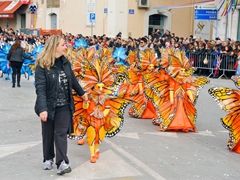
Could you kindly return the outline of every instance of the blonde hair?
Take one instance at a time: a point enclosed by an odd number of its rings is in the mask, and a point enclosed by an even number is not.
[[[50,66],[51,67],[54,65],[56,56],[56,49],[59,44],[62,37],[57,35],[51,35],[47,40],[43,50],[39,55],[36,61],[36,65],[40,64],[40,67],[45,68],[49,70],[50,70]]]

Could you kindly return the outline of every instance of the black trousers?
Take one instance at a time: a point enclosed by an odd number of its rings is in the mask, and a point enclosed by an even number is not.
[[[63,160],[68,164],[69,164],[69,160],[67,156],[67,134],[69,127],[69,126],[71,119],[71,113],[68,109],[67,111],[60,111],[55,113],[55,117],[54,120],[47,120],[47,122],[42,122],[41,120],[42,126],[42,133],[43,153],[43,159],[44,157],[43,163],[47,160],[53,160],[55,156],[54,149],[54,143],[55,141],[56,155],[56,163],[57,167],[60,165]]]
[[[21,72],[22,64],[24,63],[20,62],[11,61],[11,65],[13,73],[12,71],[13,76],[14,75],[19,74],[21,74]]]
[[[17,76],[17,84],[20,85],[21,73],[22,64],[24,63],[20,62],[11,61],[11,65],[13,73],[12,74],[12,82],[15,86],[16,78],[16,74]]]

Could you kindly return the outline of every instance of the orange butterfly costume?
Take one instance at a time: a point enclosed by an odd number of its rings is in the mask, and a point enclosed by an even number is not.
[[[240,105],[239,107],[240,101],[240,90],[236,90],[227,88],[220,88],[216,87],[214,88],[210,88],[208,91],[210,95],[214,98],[221,109],[230,113],[225,116],[225,117],[221,118],[222,126],[228,130],[229,130],[229,134],[230,138],[228,142],[228,146],[229,150],[239,153],[240,153]],[[232,78],[231,78],[234,82],[237,88],[239,88],[240,86],[240,77],[238,76],[232,76]]]
[[[130,102],[129,100],[122,99],[115,96],[117,90],[114,83],[120,80],[116,79],[109,67],[107,59],[103,58],[101,54],[99,55],[100,52],[96,52],[91,62],[84,60],[82,62],[82,77],[79,81],[84,89],[88,94],[89,102],[83,102],[81,97],[77,96],[74,96],[75,103],[74,124],[74,132],[70,138],[82,138],[86,132],[87,138],[87,143],[89,147],[90,151],[90,163],[95,163],[97,158],[99,158],[99,146],[105,137],[112,137],[118,133],[122,128],[124,119],[123,115],[125,109]]]
[[[71,46],[68,46],[68,47],[65,54],[66,54],[66,56],[69,60],[71,62],[73,71],[78,80],[80,77],[81,79],[82,63],[83,60],[87,60],[87,61],[91,62],[96,52],[96,48],[94,46],[87,48],[83,47],[77,48],[79,49],[75,49]]]
[[[192,131],[196,132],[195,121],[197,114],[196,109],[194,105],[196,102],[200,90],[207,82],[208,84],[208,79],[204,77],[193,78],[191,75],[195,69],[190,66],[190,64],[183,51],[179,51],[178,49],[161,49],[162,57],[160,61],[161,67],[165,69],[165,73],[163,69],[159,69],[159,75],[154,77],[150,75],[145,77],[145,81],[152,89],[156,93],[148,94],[157,109],[158,116],[160,121],[155,123],[159,125],[159,131],[174,130],[181,130],[185,132]]]
[[[137,51],[131,51],[128,56],[128,61],[130,65],[130,67],[126,73],[126,75],[128,83],[126,83],[120,88],[120,92],[123,91],[125,92],[124,96],[122,96],[123,98],[132,99],[134,101],[131,105],[130,109],[129,110],[129,114],[133,117],[144,119],[156,119],[158,118],[154,106],[150,100],[144,95],[144,93],[147,89],[144,84],[143,78],[144,74],[152,73],[154,70],[158,65],[158,60],[155,56],[154,50],[152,49],[147,49],[144,51],[140,51],[139,54],[139,60],[137,57]]]

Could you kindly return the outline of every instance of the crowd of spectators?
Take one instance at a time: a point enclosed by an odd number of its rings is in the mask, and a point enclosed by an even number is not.
[[[159,48],[169,48],[173,47],[185,51],[187,56],[192,63],[192,65],[197,67],[200,69],[196,72],[201,75],[209,75],[210,71],[209,68],[216,68],[216,63],[218,62],[214,61],[216,55],[223,57],[231,63],[231,65],[222,65],[222,68],[226,68],[233,72],[233,68],[235,61],[236,63],[237,56],[240,51],[240,41],[235,41],[229,38],[225,40],[221,40],[219,37],[212,40],[201,39],[200,37],[194,37],[192,34],[188,37],[180,37],[175,35],[175,33],[171,33],[169,30],[165,30],[164,34],[161,34],[159,29],[156,31],[151,33],[147,36],[136,38],[130,37],[126,38],[122,38],[122,33],[120,32],[114,37],[108,37],[104,34],[101,36],[92,35],[94,36],[84,36],[81,34],[74,35],[70,33],[65,33],[61,35],[65,40],[67,45],[72,45],[75,39],[81,38],[87,40],[88,46],[97,45],[107,47],[123,47],[127,49],[126,54],[131,50],[137,49],[139,47],[141,39],[144,38],[147,40],[147,47],[154,48],[158,57],[162,56],[161,55]],[[37,46],[45,43],[46,39],[51,35],[44,35],[37,36],[33,34],[27,35],[17,30],[14,31],[12,28],[6,29],[2,29],[0,26],[0,46],[6,43],[13,43],[17,39],[21,39],[23,46],[28,45],[33,45]],[[211,58],[210,63],[212,64],[208,65],[203,62],[206,57]],[[212,56],[207,56],[211,54]]]

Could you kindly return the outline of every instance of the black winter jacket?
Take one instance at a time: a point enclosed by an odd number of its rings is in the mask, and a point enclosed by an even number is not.
[[[25,53],[24,49],[22,48],[18,48],[14,51],[11,50],[13,49],[10,49],[7,59],[9,59],[9,61],[14,62],[23,62],[22,56],[23,57],[24,57],[28,59],[31,59],[31,56],[27,56]]]
[[[56,66],[51,67],[49,71],[45,68],[41,68],[38,64],[35,72],[35,79],[36,85],[35,83],[36,92],[37,96],[35,106],[35,111],[38,116],[41,112],[46,111],[48,112],[48,120],[54,120],[55,112],[55,110],[57,102],[59,83],[59,76],[58,71]],[[59,57],[62,59],[63,65],[63,69],[66,74],[69,83],[68,84],[70,104],[70,108],[73,114],[74,112],[74,104],[72,94],[72,89],[74,89],[78,95],[82,96],[85,92],[84,91],[78,82],[71,68],[71,65],[67,59],[63,56]],[[68,133],[72,133],[72,123],[71,126]]]

